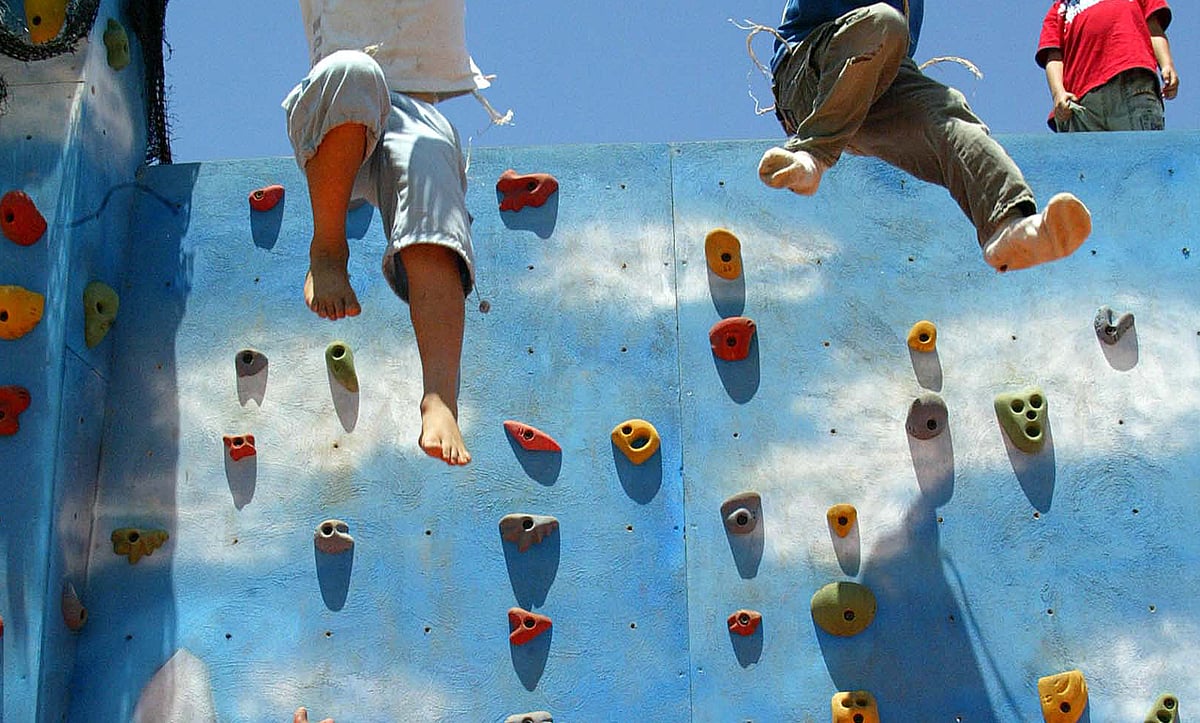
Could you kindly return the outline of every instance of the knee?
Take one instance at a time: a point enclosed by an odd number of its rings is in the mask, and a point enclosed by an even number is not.
[[[898,10],[888,3],[880,2],[864,8],[863,22],[877,37],[881,47],[899,49],[907,53],[910,34],[907,18]]]
[[[384,88],[385,93],[387,84],[380,66],[370,55],[358,50],[339,50],[322,59],[311,69],[309,76],[311,82],[334,81],[340,86],[347,85]]]

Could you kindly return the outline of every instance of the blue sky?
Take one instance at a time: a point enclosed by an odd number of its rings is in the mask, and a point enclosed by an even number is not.
[[[745,35],[727,20],[749,18],[771,26],[778,20],[784,0],[695,0],[688,4],[618,0],[493,0],[468,3],[468,46],[483,71],[499,76],[487,96],[498,109],[515,111],[515,126],[487,128],[487,115],[471,97],[443,103],[443,110],[474,145],[529,145],[774,138],[782,135],[772,115],[756,116],[748,89],[769,105],[769,84],[754,68],[746,52]],[[289,155],[279,101],[307,69],[307,50],[296,1],[209,0],[168,5],[167,39],[172,51],[166,65],[176,162]],[[1050,0],[966,1],[926,0],[926,16],[917,61],[943,55],[967,56],[985,72],[980,81],[958,66],[945,64],[930,71],[937,79],[959,88],[995,133],[1043,133],[1050,103],[1043,72],[1033,61],[1038,31]],[[1175,19],[1168,32],[1181,81],[1179,97],[1166,105],[1169,129],[1200,129],[1200,23],[1192,7],[1175,2]],[[755,48],[764,61],[770,54],[770,39],[761,34]]]

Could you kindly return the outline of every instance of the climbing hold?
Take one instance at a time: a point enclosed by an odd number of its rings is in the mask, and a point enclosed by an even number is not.
[[[925,393],[915,399],[911,404],[906,424],[907,433],[919,440],[927,440],[935,438],[943,432],[948,426],[948,411],[945,403],[939,395],[932,393]]]
[[[348,532],[348,524],[342,520],[334,519],[328,519],[319,524],[314,533],[314,543],[317,549],[324,553],[334,555],[343,553],[352,549],[354,545],[354,539]]]
[[[268,211],[274,208],[284,196],[285,190],[283,186],[278,184],[274,184],[251,191],[248,197],[249,203],[251,207],[254,211]]]
[[[553,723],[552,715],[548,712],[542,711],[528,713],[511,715],[505,719],[505,723]]]
[[[877,603],[874,593],[868,588],[855,582],[842,581],[827,584],[814,595],[811,601],[811,611],[814,622],[826,632],[832,635],[846,637],[856,635],[866,629],[874,619],[877,607]]]
[[[20,386],[11,385],[9,386],[0,386],[0,436],[10,436],[16,434],[19,429],[19,415],[30,407],[31,396],[28,390]]]
[[[831,529],[835,532],[837,536],[842,538],[846,537],[857,522],[857,509],[851,504],[842,503],[833,505],[827,509],[827,521]]]
[[[1043,716],[1046,723],[1074,723],[1080,719],[1087,705],[1088,699],[1087,685],[1081,670],[1073,670],[1058,674],[1038,679],[1038,690]]]
[[[30,197],[22,191],[13,190],[5,194],[0,200],[0,228],[6,237],[18,245],[29,246],[37,242],[47,229],[47,223]]]
[[[66,19],[67,0],[25,0],[24,4],[26,19],[31,39],[34,44],[42,44],[54,39],[60,32]]]
[[[131,59],[130,48],[128,35],[124,27],[115,18],[108,18],[103,38],[107,53],[107,61],[112,69],[119,71],[130,65]]]
[[[1095,333],[1101,342],[1108,345],[1114,345],[1118,343],[1127,331],[1134,326],[1134,317],[1132,313],[1126,312],[1118,317],[1109,306],[1101,306],[1097,312],[1094,321]]]
[[[1177,723],[1178,719],[1178,701],[1177,697],[1171,694],[1165,694],[1160,696],[1149,713],[1146,716],[1145,723]]]
[[[241,460],[247,457],[256,455],[255,439],[253,435],[249,434],[242,435],[225,435],[223,438],[225,446],[231,459],[236,462]]]
[[[41,294],[13,285],[2,285],[0,289],[0,339],[12,340],[20,338],[31,331],[41,320],[44,308],[44,298]]]
[[[705,255],[708,266],[713,273],[722,279],[733,280],[742,275],[742,260],[740,250],[740,240],[730,231],[723,228],[716,228],[707,233],[705,239]]]
[[[561,446],[549,435],[534,427],[512,420],[503,421],[504,428],[510,435],[523,449],[531,451],[546,451],[557,452],[561,451]]]
[[[614,427],[611,434],[612,441],[623,454],[635,465],[640,465],[653,456],[660,446],[660,438],[654,426],[647,421],[639,419],[631,419]]]
[[[111,536],[114,553],[118,555],[127,556],[130,564],[136,564],[143,556],[149,556],[169,539],[169,534],[163,530],[143,530],[136,528],[121,528],[114,531]]]
[[[119,306],[119,298],[116,292],[109,286],[99,281],[93,281],[86,286],[84,292],[85,336],[86,345],[90,348],[95,347],[103,340],[116,318]]]
[[[734,362],[746,359],[750,352],[750,346],[756,329],[755,322],[748,318],[739,316],[724,319],[714,324],[710,329],[709,338],[713,354],[724,361]]]
[[[541,207],[558,189],[558,182],[552,175],[545,173],[518,175],[514,169],[507,169],[498,180],[495,188],[503,196],[499,207],[501,211],[518,211],[526,206]]]
[[[1023,392],[998,395],[995,399],[994,407],[1001,426],[1014,446],[1027,453],[1034,454],[1041,450],[1045,441],[1045,416],[1047,412],[1047,403],[1040,389],[1032,388]]]
[[[721,513],[726,528],[729,533],[737,535],[743,535],[748,534],[756,528],[761,511],[761,497],[758,492],[748,491],[733,496],[724,501],[721,507]]]
[[[838,692],[832,698],[831,702],[833,723],[879,723],[880,719],[876,702],[872,694],[863,690],[847,692]]]
[[[762,619],[761,613],[751,610],[743,609],[735,612],[727,618],[728,627],[730,631],[742,636],[749,636],[755,633]]]
[[[353,354],[349,347],[342,341],[335,341],[328,346],[326,352],[326,360],[329,373],[348,391],[356,394],[359,390],[359,384],[355,368]]]
[[[523,514],[510,514],[503,517],[499,523],[500,532],[503,540],[516,543],[518,547],[518,551],[523,553],[534,544],[540,544],[545,537],[558,529],[558,520],[551,516]]]
[[[552,624],[550,617],[527,611],[519,607],[509,608],[508,615],[509,623],[511,628],[510,637],[510,643],[514,645],[522,645],[532,640],[551,628]]]
[[[913,325],[908,334],[907,343],[911,350],[922,352],[932,352],[936,350],[937,328],[932,322],[926,320],[922,320]]]
[[[64,622],[69,630],[77,632],[83,628],[87,620],[87,610],[80,600],[72,583],[64,580],[61,592],[61,612]]]
[[[247,348],[236,353],[235,360],[235,365],[237,376],[242,377],[252,376],[266,369],[268,362],[267,357],[262,353],[256,350]]]

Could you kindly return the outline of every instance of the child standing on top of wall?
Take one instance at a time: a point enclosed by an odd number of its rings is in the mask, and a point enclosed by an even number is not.
[[[314,227],[304,294],[307,305],[322,318],[335,320],[361,313],[349,276],[346,216],[351,199],[363,199],[379,208],[388,241],[383,258],[383,274],[397,295],[408,303],[422,367],[423,389],[419,445],[426,453],[455,466],[471,461],[459,427],[457,401],[466,296],[473,286],[473,257],[470,240],[470,218],[465,205],[466,176],[458,133],[434,105],[440,101],[489,86],[465,49],[465,8],[462,0],[299,0],[310,49],[312,69],[283,102],[295,156],[308,181]]]
[[[893,0],[872,4],[857,0],[787,0],[772,62],[776,114],[789,138],[783,145],[766,151],[757,170],[763,183],[804,195],[815,194],[823,174],[836,163],[844,150],[881,159],[921,179],[946,187],[975,227],[986,263],[1001,272],[1029,267],[1068,256],[1084,242],[1091,230],[1090,212],[1075,196],[1065,193],[1054,196],[1041,214],[1019,169],[967,105],[964,95],[925,76],[911,59],[922,23],[923,0]]]

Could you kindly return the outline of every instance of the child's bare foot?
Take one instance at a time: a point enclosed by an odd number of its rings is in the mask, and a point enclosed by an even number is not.
[[[445,404],[439,395],[430,393],[425,395],[421,403],[422,427],[418,445],[429,455],[442,460],[451,465],[465,465],[471,461],[471,456],[467,449],[457,422],[455,411]]]
[[[822,176],[827,167],[806,151],[789,151],[783,148],[776,147],[767,150],[760,161],[758,172],[760,179],[767,185],[773,188],[786,188],[800,195],[812,195],[816,193]]]
[[[1060,193],[1051,198],[1043,212],[1011,221],[994,234],[983,249],[986,262],[1001,272],[1022,269],[1063,258],[1074,252],[1086,239],[1091,231],[1091,217],[1088,210],[1077,197],[1069,193]]]
[[[335,320],[350,316],[356,316],[361,312],[361,308],[349,280],[346,257],[332,254],[310,253],[310,268],[306,277],[304,287],[305,300],[310,309],[324,319]]]
[[[294,714],[294,719],[293,723],[309,723],[307,712],[305,708],[301,707],[296,710]],[[320,722],[323,723],[334,723],[333,719],[328,719],[328,718]]]

